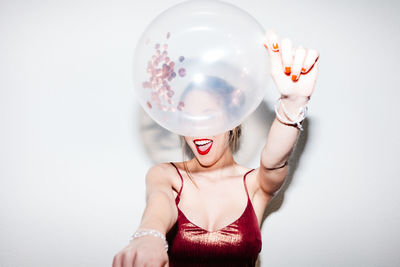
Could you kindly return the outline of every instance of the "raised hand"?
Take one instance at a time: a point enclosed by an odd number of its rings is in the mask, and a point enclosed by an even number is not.
[[[311,96],[314,90],[318,72],[319,58],[319,54],[316,50],[303,48],[303,46],[295,47],[290,39],[286,39],[280,40],[275,32],[269,30],[266,35],[266,42],[265,46],[269,52],[270,60],[270,69],[272,77],[282,97],[288,99],[296,101],[299,100],[308,100]]]

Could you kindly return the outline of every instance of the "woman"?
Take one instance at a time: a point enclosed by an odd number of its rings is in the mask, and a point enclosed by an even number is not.
[[[306,105],[314,90],[318,69],[318,52],[314,50],[307,50],[301,47],[294,48],[290,39],[280,41],[275,33],[271,31],[267,33],[266,47],[270,56],[271,74],[281,95],[276,111],[277,116],[271,126],[266,143],[262,151],[259,169],[250,169],[239,165],[233,160],[232,152],[240,132],[239,127],[219,135],[207,137],[185,137],[185,141],[193,153],[194,158],[186,162],[158,164],[150,169],[146,177],[146,196],[147,204],[138,230],[133,237],[129,245],[114,256],[113,267],[142,266],[254,266],[261,247],[260,225],[267,204],[284,182],[288,169],[287,163],[301,130],[301,122],[305,116]]]

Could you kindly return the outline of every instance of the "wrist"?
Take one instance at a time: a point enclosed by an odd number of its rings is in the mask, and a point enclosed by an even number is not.
[[[281,100],[289,103],[298,104],[306,104],[310,100],[310,96],[298,96],[284,95],[282,94],[280,98]]]
[[[129,242],[133,242],[132,241],[143,236],[152,236],[158,238],[163,241],[164,245],[166,251],[168,251],[168,243],[165,235],[157,230],[153,229],[145,229],[141,228],[141,229],[136,231],[131,237],[129,241]]]
[[[160,220],[143,219],[136,231],[145,230],[151,230],[153,229],[158,231],[165,235],[168,230],[167,229],[162,222],[158,221]]]
[[[292,102],[284,103],[285,101],[281,98],[279,98],[277,104],[275,104],[275,110],[278,121],[279,121],[284,124],[294,126],[300,130],[302,131],[303,129],[301,124],[304,119],[305,119],[307,112],[307,102],[304,103],[304,101]]]
[[[283,104],[284,105],[286,110],[291,114],[295,114],[298,113],[299,109],[307,105],[309,101],[309,99],[311,98],[302,96],[290,97],[281,96],[281,104]]]

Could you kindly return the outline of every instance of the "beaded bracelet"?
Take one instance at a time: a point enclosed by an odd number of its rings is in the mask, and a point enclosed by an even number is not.
[[[277,104],[275,104],[275,112],[278,120],[282,123],[288,125],[294,126],[298,128],[299,130],[303,131],[303,128],[301,124],[302,122],[305,118],[306,117],[308,108],[307,105],[303,105],[305,106],[299,108],[299,112],[297,116],[295,117],[299,117],[297,120],[292,118],[292,117],[286,109],[282,101],[281,102],[281,98],[279,98]],[[278,105],[281,104],[283,112],[291,121],[289,121],[283,118],[282,117],[279,113],[278,110]]]
[[[150,235],[161,238],[164,242],[165,248],[167,252],[168,250],[168,243],[166,240],[166,238],[162,233],[158,231],[153,229],[148,229],[150,230],[143,230],[137,231],[131,236],[130,241],[131,241],[139,237],[147,235]]]

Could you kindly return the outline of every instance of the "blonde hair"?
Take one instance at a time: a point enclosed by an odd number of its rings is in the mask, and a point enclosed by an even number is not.
[[[229,138],[228,143],[229,141],[229,146],[233,154],[237,152],[239,150],[240,146],[240,142],[239,142],[241,134],[242,134],[242,129],[241,125],[240,125],[229,131]],[[197,188],[197,185],[194,180],[189,169],[188,168],[187,163],[185,160],[185,155],[189,156],[191,158],[195,157],[192,151],[186,142],[184,136],[181,136],[182,152],[182,159],[184,167],[184,169],[187,174],[189,178],[194,184]]]

